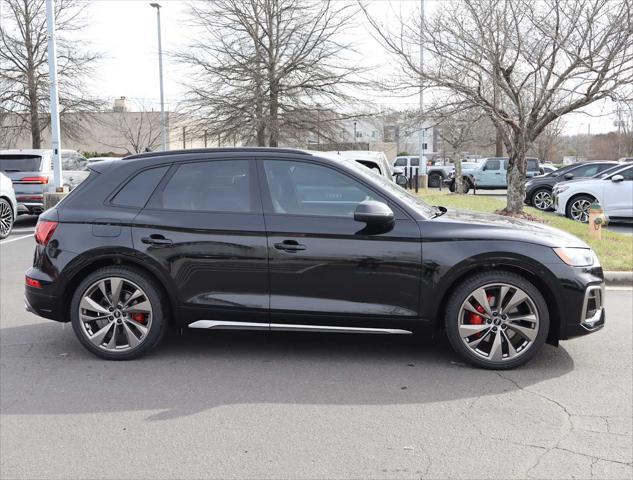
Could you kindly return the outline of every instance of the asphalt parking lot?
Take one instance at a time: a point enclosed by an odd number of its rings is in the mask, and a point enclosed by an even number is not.
[[[134,362],[105,362],[84,351],[68,326],[41,319],[23,310],[23,273],[32,261],[34,219],[21,219],[13,235],[0,243],[0,478],[7,479],[302,478],[583,478],[630,479],[633,474],[633,357],[633,291],[625,288],[607,290],[607,327],[596,334],[562,343],[559,348],[547,346],[527,367],[501,373],[474,369],[461,363],[441,337],[433,341],[412,337],[191,332],[182,337],[172,335],[151,355]]]

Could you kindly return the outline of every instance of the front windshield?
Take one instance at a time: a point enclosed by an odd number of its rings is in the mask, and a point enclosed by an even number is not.
[[[355,162],[346,164],[355,170],[355,171],[373,184],[378,184],[399,200],[411,208],[421,212],[425,217],[430,218],[436,215],[436,208],[427,203],[419,197],[414,195],[391,181],[382,176],[377,175],[365,167]]]

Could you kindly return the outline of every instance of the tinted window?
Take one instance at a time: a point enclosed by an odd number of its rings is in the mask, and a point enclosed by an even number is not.
[[[123,206],[136,207],[140,208],[144,206],[169,167],[167,166],[143,171],[134,176],[115,196],[112,201],[113,204]]]
[[[185,164],[181,165],[166,185],[162,193],[162,208],[172,210],[195,211],[237,212],[251,212],[250,180],[249,169],[250,162],[246,160],[220,160]]]
[[[15,172],[36,171],[40,171],[41,160],[41,156],[25,155],[0,155],[0,171],[7,172]]]
[[[538,171],[539,169],[539,163],[537,159],[532,159],[528,158],[527,161],[527,171]]]
[[[608,169],[612,167],[612,165],[610,164],[599,164],[598,167],[597,173],[603,172]]]
[[[398,167],[402,166],[406,166],[407,164],[407,159],[405,158],[398,158],[395,163],[394,166],[398,166]]]
[[[410,162],[411,166],[415,167],[419,166],[419,157],[412,157]]]
[[[500,160],[488,160],[485,166],[485,170],[498,170],[501,168],[501,164]]]
[[[281,214],[290,214],[347,217],[352,217],[358,204],[365,200],[376,199],[372,192],[348,176],[327,167],[300,162],[284,161],[263,161],[274,212]]]
[[[624,178],[624,180],[630,181],[628,180],[633,180],[633,168],[630,168],[620,173]]]
[[[595,165],[584,165],[575,169],[570,171],[569,173],[573,173],[574,177],[589,177],[599,173],[599,165],[593,164]]]

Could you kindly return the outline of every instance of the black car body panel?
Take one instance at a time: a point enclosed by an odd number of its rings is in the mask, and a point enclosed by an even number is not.
[[[161,286],[176,325],[185,326],[198,320],[227,320],[238,322],[396,328],[426,331],[442,326],[444,306],[454,286],[467,276],[494,268],[518,273],[534,282],[547,301],[551,318],[549,343],[589,332],[581,324],[584,294],[589,286],[603,284],[602,268],[570,268],[553,252],[554,247],[587,247],[581,240],[553,228],[498,216],[452,211],[442,213],[411,198],[398,187],[356,167],[294,151],[275,149],[233,149],[173,152],[156,155],[143,155],[117,162],[102,162],[92,167],[91,177],[55,208],[44,213],[40,220],[60,222],[46,246],[38,244],[28,277],[40,281],[41,289],[26,285],[27,308],[42,316],[63,322],[69,321],[69,306],[74,287],[94,269],[106,265],[132,265],[147,272]],[[276,213],[264,171],[266,161],[287,161],[325,166],[354,180],[362,189],[392,208],[395,222],[386,229],[374,229],[351,218]],[[242,182],[251,197],[248,206],[227,202],[224,211],[208,211],[200,208],[171,210],[165,206],[180,201],[180,192],[165,193],[184,165],[218,161],[244,162],[246,175],[232,174],[231,182]],[[141,205],[117,205],[117,196],[142,172],[161,168]],[[327,191],[308,199],[315,205],[327,206],[327,198],[340,193]]]

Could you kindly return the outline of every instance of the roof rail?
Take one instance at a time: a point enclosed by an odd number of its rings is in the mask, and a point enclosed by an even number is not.
[[[243,152],[253,152],[287,153],[307,155],[311,156],[312,154],[302,150],[297,149],[285,148],[257,147],[232,147],[228,148],[209,148],[187,149],[171,150],[165,151],[147,152],[124,157],[123,160],[138,159],[173,155],[190,154],[215,153],[232,152],[230,153]]]

